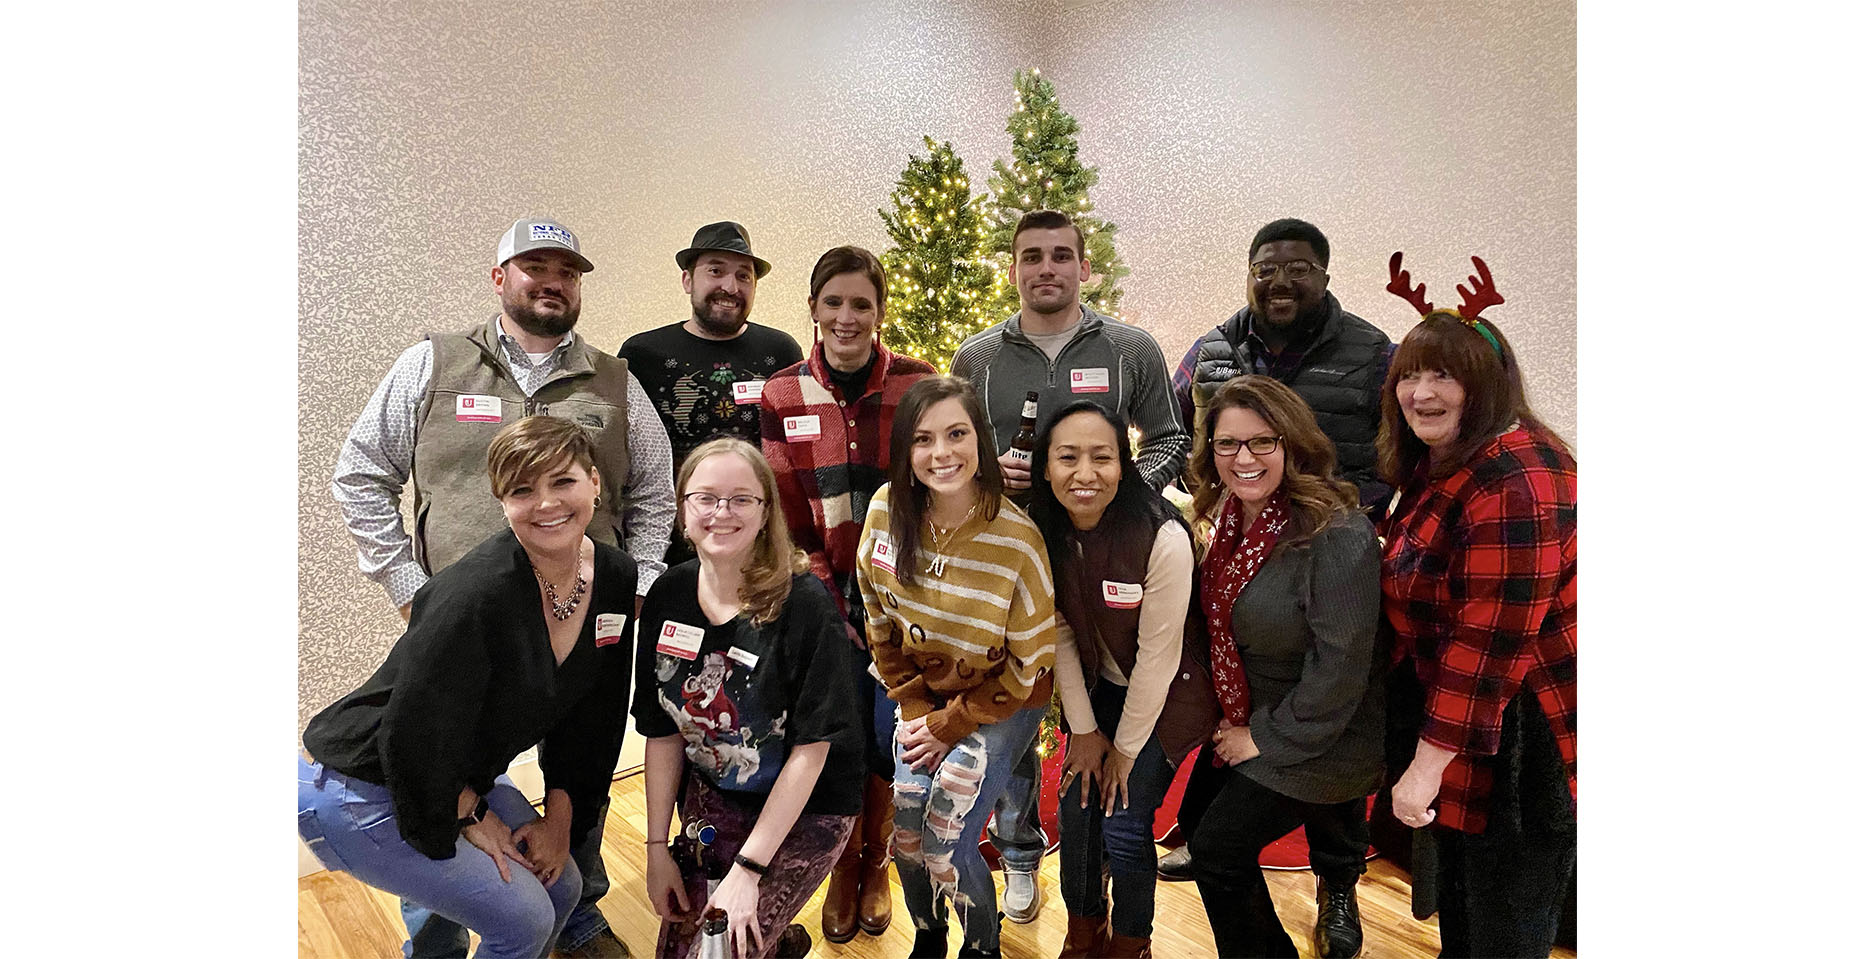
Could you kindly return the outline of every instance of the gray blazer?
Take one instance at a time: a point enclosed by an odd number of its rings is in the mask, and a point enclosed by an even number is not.
[[[1376,639],[1381,617],[1380,551],[1374,526],[1360,513],[1345,513],[1306,544],[1291,545],[1269,560],[1242,592],[1233,608],[1233,629],[1243,661],[1251,706],[1249,728],[1260,755],[1231,768],[1273,791],[1309,803],[1337,803],[1364,796],[1378,788],[1383,778],[1384,685],[1381,679],[1388,656]]]

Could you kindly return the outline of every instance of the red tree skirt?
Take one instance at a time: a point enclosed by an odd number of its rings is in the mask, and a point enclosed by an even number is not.
[[[1194,750],[1180,766],[1154,818],[1154,834],[1162,844],[1175,847],[1184,841],[1177,833],[1177,813],[1198,752]],[[1053,756],[1043,761],[1041,769],[1040,811],[1041,827],[1048,840],[1050,852],[1054,852],[1059,842],[1057,799],[1062,761],[1065,757],[1065,748],[1057,748]],[[1302,871],[1309,868],[1307,841],[1303,829],[1299,828],[1266,847],[1259,858],[1260,865],[1267,869]],[[988,837],[987,825],[979,846],[992,869],[1001,868],[1000,857]],[[1370,847],[1366,858],[1374,858],[1375,851]],[[1370,812],[1373,799],[1370,795],[1368,802]]]

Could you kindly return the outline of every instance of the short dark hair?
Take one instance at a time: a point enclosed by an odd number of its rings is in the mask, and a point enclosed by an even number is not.
[[[1077,256],[1084,259],[1085,255],[1083,230],[1066,214],[1055,210],[1042,209],[1027,212],[1019,220],[1011,236],[1010,252],[1012,257],[1018,255],[1017,239],[1022,232],[1032,229],[1051,229],[1072,228],[1075,234]]]
[[[1325,235],[1314,225],[1296,218],[1281,218],[1266,224],[1255,234],[1248,255],[1253,260],[1257,250],[1267,243],[1288,240],[1307,242],[1319,260],[1319,265],[1325,268],[1329,265],[1330,247]]]
[[[818,300],[820,292],[833,277],[847,273],[860,272],[875,286],[878,311],[883,315],[885,304],[885,284],[882,265],[876,256],[864,248],[849,245],[832,248],[822,255],[815,265],[810,276],[810,300]]]

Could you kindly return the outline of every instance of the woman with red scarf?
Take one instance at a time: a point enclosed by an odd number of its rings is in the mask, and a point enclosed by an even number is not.
[[[1397,633],[1388,683],[1388,753],[1393,814],[1414,833],[1414,914],[1439,913],[1442,956],[1548,956],[1574,862],[1576,835],[1576,462],[1566,446],[1528,408],[1515,356],[1502,332],[1477,314],[1501,300],[1483,263],[1458,310],[1433,310],[1402,269],[1396,252],[1390,289],[1412,302],[1425,319],[1402,339],[1385,383],[1377,448],[1381,473],[1401,494],[1388,519],[1383,574],[1386,616]]]
[[[1220,956],[1294,957],[1298,951],[1278,918],[1257,860],[1264,847],[1306,823],[1313,837],[1329,837],[1337,853],[1332,863],[1318,861],[1318,899],[1358,920],[1353,891],[1364,869],[1366,797],[1381,784],[1384,692],[1376,636],[1380,613],[1379,543],[1351,484],[1336,479],[1334,448],[1303,399],[1277,379],[1244,375],[1223,385],[1208,408],[1190,469],[1201,541],[1210,533],[1199,571],[1199,601],[1214,687],[1223,715],[1213,736],[1217,793],[1190,834],[1194,872]]]

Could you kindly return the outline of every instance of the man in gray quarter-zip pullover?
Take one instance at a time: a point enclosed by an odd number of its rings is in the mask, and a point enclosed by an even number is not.
[[[1148,332],[1090,310],[1080,303],[1079,287],[1092,274],[1080,230],[1065,214],[1043,210],[1024,214],[1015,231],[1010,279],[1017,287],[1023,308],[1008,320],[972,336],[957,350],[950,372],[972,381],[989,415],[1007,488],[1018,493],[1027,490],[1031,481],[1028,464],[1007,454],[1009,439],[1016,431],[1026,391],[1038,391],[1038,423],[1045,422],[1054,410],[1077,398],[1093,399],[1110,408],[1142,433],[1136,462],[1151,487],[1161,489],[1182,474],[1190,439],[1178,413],[1161,349]]]

